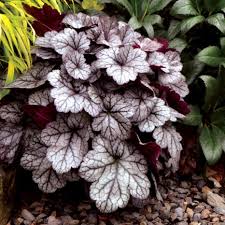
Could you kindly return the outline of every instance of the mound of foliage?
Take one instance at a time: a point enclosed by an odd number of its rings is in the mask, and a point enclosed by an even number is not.
[[[186,78],[190,89],[190,93],[186,99],[191,106],[191,112],[184,121],[185,125],[179,125],[183,134],[184,151],[182,151],[182,160],[180,170],[182,174],[186,169],[187,174],[191,174],[198,169],[202,170],[201,166],[198,161],[205,163],[204,158],[200,155],[203,151],[207,163],[211,165],[217,163],[225,150],[225,145],[224,141],[225,133],[225,112],[224,108],[225,96],[225,82],[224,78],[225,72],[225,9],[225,0],[145,0],[141,1],[137,0],[100,0],[104,2],[112,3],[109,8],[113,6],[119,10],[118,14],[136,30],[140,32],[148,34],[149,37],[157,36],[165,38],[169,40],[169,47],[174,48],[181,53],[181,59],[184,65],[182,72]],[[195,138],[190,134],[190,130],[193,131]]]
[[[169,48],[166,40],[149,39],[136,32],[126,22],[118,22],[115,18],[106,16],[89,16],[82,13],[65,15],[63,19],[54,19],[54,29],[37,38],[33,52],[36,56],[33,67],[6,87],[12,90],[10,95],[1,102],[0,113],[0,160],[7,163],[15,163],[19,160],[22,167],[32,172],[34,180],[42,191],[50,193],[65,186],[68,181],[74,181],[81,178],[91,183],[90,190],[90,196],[102,212],[111,212],[126,206],[131,196],[135,199],[146,199],[149,195],[150,185],[149,172],[156,170],[156,162],[160,154],[164,154],[167,164],[173,171],[177,170],[182,147],[181,142],[181,136],[176,130],[173,123],[184,118],[189,111],[186,102],[182,99],[189,93],[184,77],[181,73],[182,66],[178,52]]]

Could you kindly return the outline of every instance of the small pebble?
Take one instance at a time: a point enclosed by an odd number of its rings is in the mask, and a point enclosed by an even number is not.
[[[191,208],[187,208],[186,210],[188,218],[192,219],[192,218],[194,214],[193,210]]]
[[[201,219],[207,219],[209,217],[210,213],[211,213],[209,209],[204,209],[201,213]]]
[[[195,213],[193,216],[193,220],[196,221],[201,221],[201,214],[199,213]]]
[[[35,219],[34,215],[26,209],[23,209],[21,213],[21,216],[26,220],[29,222],[33,222]]]

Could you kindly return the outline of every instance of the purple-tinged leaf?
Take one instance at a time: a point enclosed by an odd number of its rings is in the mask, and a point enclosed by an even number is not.
[[[54,88],[51,91],[51,95],[54,99],[54,103],[58,112],[62,112],[66,113],[69,112],[76,113],[80,112],[84,109],[88,113],[93,116],[97,116],[102,109],[102,101],[98,94],[98,92],[94,86],[83,85],[80,81],[75,81],[62,69],[61,71],[55,70],[47,76],[50,83]]]
[[[182,75],[176,82],[167,84],[165,85],[167,86],[173,90],[182,97],[184,97],[188,95],[189,93],[189,91],[187,83],[186,84],[185,79]]]
[[[34,47],[31,51],[31,53],[36,55],[36,56],[41,58],[44,59],[55,59],[59,58],[59,56],[54,50],[50,48],[46,48]]]
[[[57,114],[55,107],[53,103],[51,103],[46,106],[38,105],[27,105],[23,106],[23,109],[25,113],[26,114],[32,119],[37,126],[41,128],[45,128],[47,124],[55,120],[56,116],[56,112]]]
[[[53,69],[55,65],[52,65],[48,63],[37,63],[29,70],[23,75],[18,78],[12,83],[6,86],[8,88],[31,89],[36,88],[42,85],[46,82],[48,73]]]
[[[57,172],[51,167],[51,163],[45,158],[42,163],[39,169],[33,171],[32,176],[34,182],[38,184],[39,189],[46,193],[52,193],[56,191],[58,189],[62,188],[66,185],[66,181],[64,178],[63,174],[57,174]]]
[[[83,156],[87,153],[88,149],[88,140],[91,134],[90,123],[88,115],[84,113],[78,114],[70,114],[69,116],[63,115],[59,116],[56,121],[49,124],[47,126],[42,132],[41,137],[42,141],[48,146],[47,152],[47,156],[48,160],[52,163],[52,167],[59,173],[64,173],[69,171],[73,168],[78,168],[80,164],[83,159]]]
[[[46,32],[43,37],[37,37],[36,42],[35,40],[35,45],[39,47],[46,48],[54,48],[52,44],[51,43],[52,38],[56,36],[59,33],[55,31],[48,31],[50,32]]]
[[[73,181],[78,180],[78,178],[77,174],[73,171],[71,171],[67,173],[61,174],[57,174],[55,170],[53,169],[51,164],[47,159],[46,157],[47,151],[48,146],[43,143],[41,139],[41,135],[40,131],[37,131],[30,137],[29,144],[25,149],[25,152],[22,157],[20,163],[23,168],[32,171],[33,177],[34,182],[38,184],[39,189],[47,193],[52,193],[56,191],[56,190],[65,186],[66,185],[66,181]]]
[[[51,43],[52,38],[57,34],[59,33],[55,31],[49,31],[44,34],[44,37],[37,37],[36,41],[35,42],[35,46],[32,50],[31,53],[36,55],[36,56],[41,58],[44,59],[54,59],[59,57],[59,56],[55,51],[53,45]]]
[[[178,120],[176,119],[184,119],[185,117],[186,116],[182,114],[175,110],[176,109],[170,108],[171,118],[170,116],[170,121],[175,122]]]
[[[130,196],[140,199],[146,199],[149,194],[150,183],[146,175],[147,171],[147,165],[142,155],[131,145],[125,142],[118,141],[112,142],[99,136],[93,140],[93,150],[88,152],[83,161],[80,168],[80,174],[86,181],[93,182],[90,188],[90,196],[96,203],[96,205],[101,212],[109,213],[126,206],[129,200]]]
[[[98,45],[99,44],[102,44],[110,47],[114,47],[119,46],[122,44],[120,38],[118,34],[118,23],[116,19],[115,18],[111,18],[107,16],[102,16],[97,20],[98,24],[97,28],[92,28],[95,30],[97,29],[99,31],[96,31],[96,32],[100,34],[96,41]],[[92,30],[91,28],[90,30]]]
[[[65,24],[70,26],[76,29],[80,29],[84,27],[90,27],[94,25],[95,23],[92,18],[88,15],[81,13],[76,14],[78,15],[70,14],[66,15],[62,22]]]
[[[97,68],[95,64],[95,63],[94,61],[91,65],[91,72],[90,76],[88,80],[88,82],[92,83],[96,82],[100,78],[102,74],[100,70],[100,69]]]
[[[86,61],[83,54],[81,54],[78,52],[74,52],[67,54],[64,58],[65,63],[65,67],[69,75],[76,79],[87,80],[89,77],[91,73],[91,69],[90,65],[86,64],[85,61]]]
[[[123,45],[132,45],[136,43],[141,36],[140,33],[135,32],[128,24],[123,22],[119,22],[119,36],[121,40]]]
[[[51,43],[54,48],[56,52],[62,55],[71,54],[71,52],[77,51],[81,53],[83,53],[87,50],[89,49],[90,41],[87,37],[84,32],[77,33],[76,30],[69,28],[65,28],[65,29],[56,35],[51,39]]]
[[[153,133],[153,137],[156,141],[157,144],[162,148],[167,148],[169,153],[170,153],[171,159],[170,159],[168,164],[171,166],[172,166],[173,171],[177,171],[179,167],[180,154],[183,148],[182,147],[181,142],[182,138],[180,134],[176,131],[174,127],[170,125],[164,125],[166,126],[159,127],[155,129]]]
[[[139,126],[140,131],[145,132],[151,132],[157,127],[161,126],[165,124],[165,122],[169,120],[171,116],[170,108],[169,107],[165,105],[165,103],[162,99],[155,97],[154,97],[150,103],[149,101],[148,107],[150,112],[147,118],[138,123],[138,128]]]
[[[140,89],[132,89],[134,90],[130,90],[126,91],[124,96],[127,101],[134,109],[134,114],[132,117],[132,121],[135,122],[140,122],[147,118],[149,115],[151,111],[149,110],[151,110],[149,106],[152,104],[153,100],[153,96],[148,92],[143,91]]]
[[[0,123],[0,161],[6,162],[8,163],[12,163],[14,160],[16,152],[19,146],[20,141],[23,133],[23,128],[19,126],[15,126],[14,124],[8,123]]]
[[[118,48],[114,48],[104,49],[96,54],[96,55],[98,59],[96,62],[96,67],[101,68],[106,68],[107,74],[113,78],[119,85],[122,85],[129,82],[130,81],[135,81],[138,75],[138,73],[146,73],[150,71],[149,66],[146,60],[146,53],[139,49],[134,49],[129,46],[125,46],[127,47]]]
[[[170,72],[169,68],[170,69],[169,63],[164,53],[160,52],[153,52],[149,54],[148,62],[150,66],[153,70],[160,70],[166,73],[169,73]]]
[[[20,122],[23,116],[22,105],[21,103],[17,102],[11,102],[11,103],[1,106],[0,107],[0,118],[6,121],[6,122],[15,124]]]
[[[133,45],[134,48],[139,48],[144,51],[147,52],[153,52],[157,51],[161,49],[163,45],[159,42],[157,40],[153,40],[149,38],[145,38],[141,40],[137,40]]]
[[[101,113],[95,118],[94,119],[92,124],[93,130],[97,131],[101,131],[102,136],[103,136],[108,139],[113,140],[118,139],[118,138],[122,140],[129,138],[131,131],[132,124],[128,118],[132,117],[132,116],[134,112],[129,103],[125,101],[125,100],[122,96],[118,95],[109,94],[104,98],[103,103],[103,112]]]
[[[26,140],[27,144],[25,148],[25,151],[21,159],[20,164],[24,169],[32,171],[34,170],[38,170],[41,167],[45,160],[46,159],[47,147],[41,140],[41,135],[40,131],[36,130],[38,131],[31,130],[34,132],[28,136],[30,140]]]
[[[50,95],[50,89],[43,89],[45,90],[41,90],[34,93],[29,96],[28,103],[29,105],[33,105],[46,106],[53,102],[53,98]]]

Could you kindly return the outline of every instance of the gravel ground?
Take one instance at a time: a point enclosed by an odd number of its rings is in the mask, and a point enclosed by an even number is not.
[[[95,224],[104,225],[164,225],[168,224],[175,225],[203,225],[207,224],[220,225],[225,225],[225,206],[224,191],[220,184],[215,181],[206,181],[200,177],[195,176],[189,181],[179,181],[168,178],[160,178],[160,183],[158,187],[163,199],[163,202],[158,201],[155,197],[151,197],[143,208],[138,208],[129,204],[126,209],[122,209],[112,214],[101,214],[95,207],[92,201],[85,201],[74,204],[70,203],[66,200],[62,202],[60,201],[61,197],[56,195],[53,198],[48,195],[43,196],[39,199],[29,204],[23,202],[21,209],[17,210],[13,219],[8,225],[75,225],[79,224],[84,225],[93,225]]]

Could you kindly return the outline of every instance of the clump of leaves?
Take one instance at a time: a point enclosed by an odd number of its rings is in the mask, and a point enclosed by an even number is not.
[[[143,27],[146,31],[149,37],[154,37],[154,30],[153,26],[155,25],[162,26],[163,19],[162,18],[158,13],[160,11],[164,9],[172,0],[141,0],[143,1],[135,0],[113,0],[112,3],[121,5],[127,10],[130,15],[131,19],[130,17],[129,23],[132,27],[134,29],[138,29]]]
[[[41,37],[37,38],[34,52],[37,56],[37,60],[33,67],[6,87],[17,93],[12,94],[13,101],[8,97],[0,108],[1,127],[0,134],[0,160],[10,163],[14,161],[17,155],[22,155],[21,164],[24,168],[32,171],[33,179],[44,192],[53,192],[57,189],[65,186],[66,182],[76,180],[80,177],[91,183],[90,190],[90,196],[102,212],[111,212],[126,206],[131,196],[136,199],[145,199],[149,196],[150,182],[147,175],[148,170],[155,166],[160,152],[163,151],[168,158],[167,166],[177,171],[182,146],[181,142],[182,138],[173,125],[177,120],[184,118],[189,111],[187,105],[183,99],[189,92],[184,77],[181,73],[182,68],[179,53],[167,48],[169,44],[159,42],[142,36],[131,28],[128,24],[107,16],[89,16],[82,13],[75,14],[68,14],[63,18],[61,30],[48,31]]]
[[[191,112],[187,118],[184,121],[186,124],[199,127],[200,138],[199,139],[203,152],[207,161],[210,165],[215,164],[221,158],[222,154],[225,150],[224,138],[225,136],[225,117],[224,98],[225,94],[224,90],[225,84],[224,73],[225,75],[224,65],[225,67],[224,43],[225,39],[221,37],[221,49],[217,46],[210,46],[200,51],[196,58],[202,62],[210,66],[219,68],[218,70],[218,74],[205,74],[199,76],[198,80],[203,83],[204,93],[204,97],[203,104],[200,104],[191,106]]]

